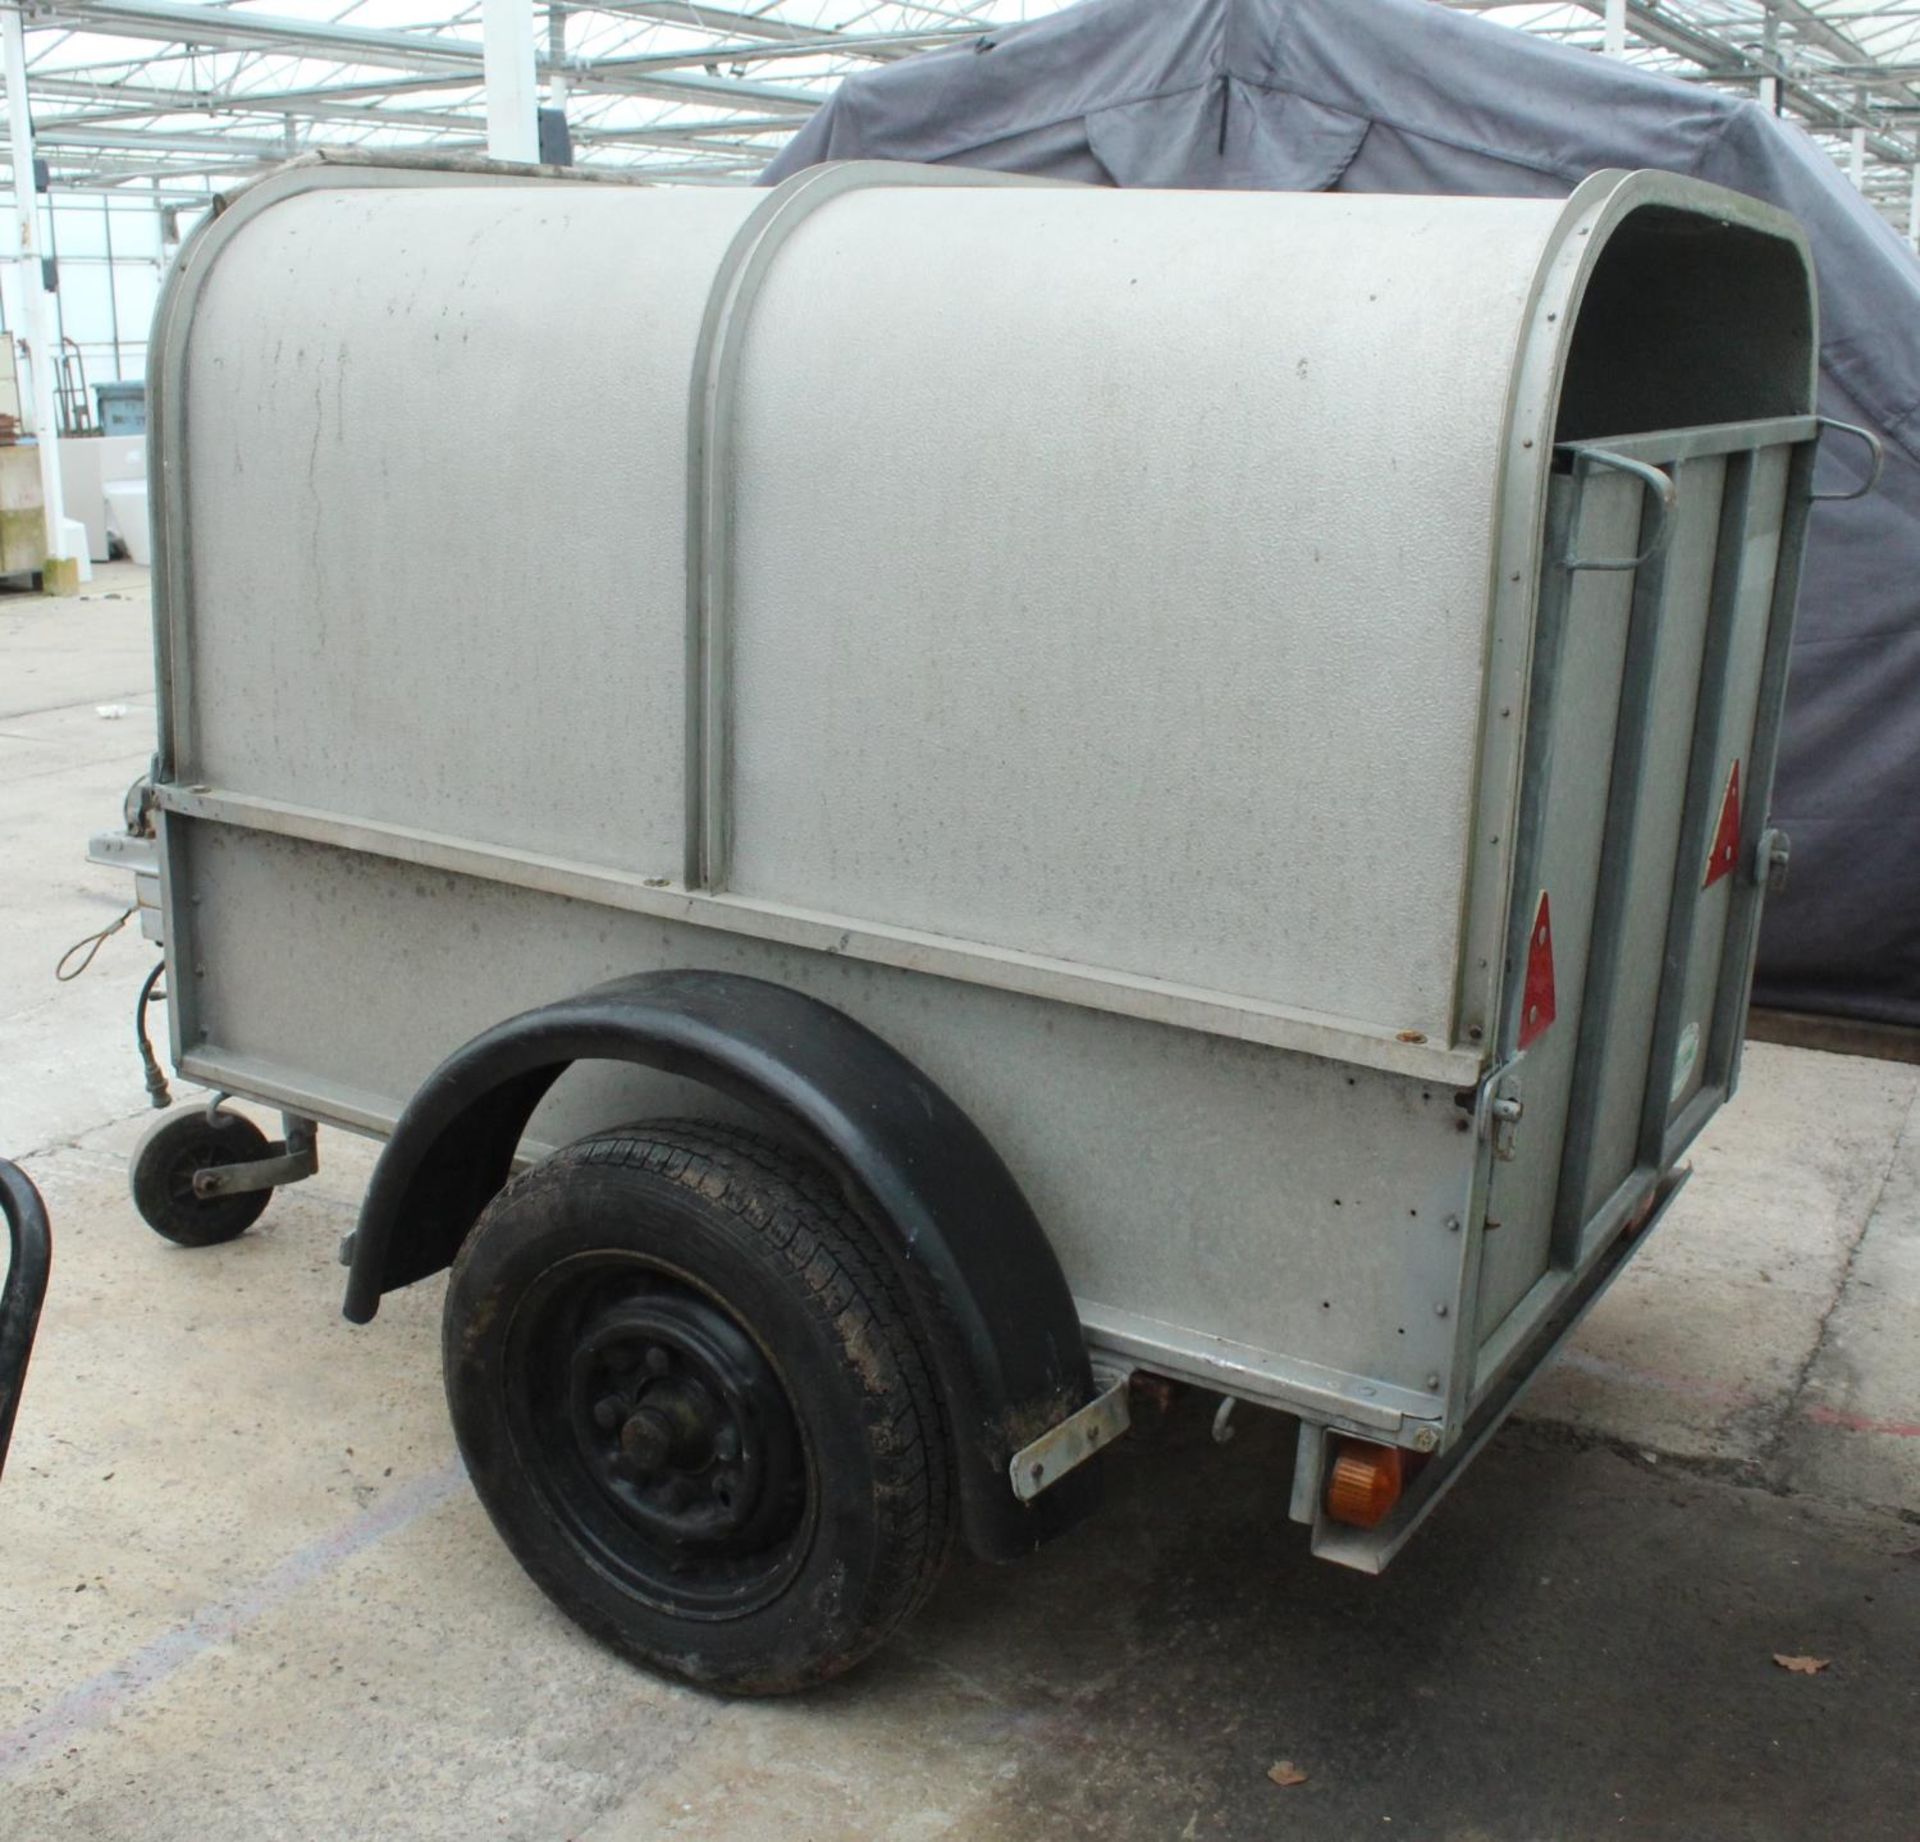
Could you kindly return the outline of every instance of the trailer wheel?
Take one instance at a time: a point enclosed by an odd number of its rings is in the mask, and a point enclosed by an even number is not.
[[[139,1214],[153,1231],[179,1245],[201,1249],[238,1238],[259,1219],[271,1198],[271,1189],[203,1199],[195,1195],[191,1182],[197,1171],[219,1166],[258,1161],[272,1155],[268,1140],[252,1122],[239,1114],[219,1113],[210,1119],[205,1109],[197,1106],[161,1121],[147,1134],[135,1152],[130,1171],[132,1197]]]
[[[881,1643],[927,1596],[949,1554],[952,1524],[950,1465],[942,1407],[904,1300],[831,1181],[803,1160],[755,1134],[678,1120],[598,1134],[567,1147],[510,1182],[481,1216],[454,1264],[443,1316],[444,1369],[453,1424],[474,1486],[503,1538],[535,1582],[579,1625],[631,1659],[713,1689],[756,1695],[794,1691],[844,1672]]]

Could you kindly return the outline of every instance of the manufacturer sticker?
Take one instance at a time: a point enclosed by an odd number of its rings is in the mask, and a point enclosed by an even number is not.
[[[1695,1067],[1699,1051],[1700,1029],[1697,1022],[1690,1022],[1682,1032],[1675,1057],[1669,1097],[1671,1104],[1676,1103],[1686,1088]]]

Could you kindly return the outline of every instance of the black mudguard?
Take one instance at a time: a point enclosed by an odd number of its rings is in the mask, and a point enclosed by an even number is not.
[[[13,1163],[0,1158],[0,1215],[4,1215],[10,1248],[4,1286],[0,1288],[0,1469],[3,1473],[50,1271],[51,1233],[45,1206],[34,1184]]]
[[[547,1091],[576,1060],[641,1064],[694,1080],[777,1119],[836,1179],[906,1283],[952,1419],[963,1534],[982,1558],[1010,1560],[1083,1518],[1098,1500],[1096,1465],[1085,1465],[1027,1505],[1013,1494],[1008,1469],[1012,1454],[1091,1398],[1093,1381],[1074,1303],[1057,1260],[1021,1189],[979,1128],[941,1088],[872,1031],[827,1004],[776,984],[735,974],[677,970],[628,977],[506,1020],[457,1051],[427,1079],[402,1115],[375,1169],[354,1236],[344,1314],[362,1324],[375,1315],[381,1294],[448,1267],[481,1211],[506,1181],[527,1123]]]

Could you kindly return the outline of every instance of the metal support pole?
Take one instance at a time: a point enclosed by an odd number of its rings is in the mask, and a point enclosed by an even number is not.
[[[1778,80],[1771,76],[1764,76],[1759,80],[1758,93],[1758,100],[1761,107],[1771,114],[1779,114],[1778,95]]]
[[[1852,130],[1851,145],[1850,176],[1856,188],[1864,190],[1866,173],[1867,132],[1864,126],[1857,126]]]
[[[1907,235],[1916,252],[1920,254],[1920,147],[1916,147],[1915,162],[1910,171]]]
[[[529,163],[538,161],[537,100],[533,0],[483,0],[483,39],[488,153],[495,159]]]
[[[549,106],[564,111],[570,94],[570,79],[565,67],[567,14],[559,4],[548,4],[548,26]]]
[[[1624,57],[1627,37],[1627,11],[1626,0],[1606,0],[1604,16],[1604,51],[1607,56],[1618,58]]]
[[[121,330],[118,309],[112,224],[113,218],[111,199],[103,196],[100,200],[103,233],[107,265],[106,271],[108,286],[109,324],[112,338],[113,374],[116,381],[123,379]],[[90,410],[91,405],[83,405],[83,409]]]
[[[3,40],[17,242],[14,257],[22,319],[20,333],[29,353],[34,425],[42,487],[47,556],[50,562],[67,558],[59,458],[55,382],[58,355],[42,275],[32,126],[29,105],[23,22],[19,5],[0,7],[0,36]],[[49,587],[63,572],[48,571]]]

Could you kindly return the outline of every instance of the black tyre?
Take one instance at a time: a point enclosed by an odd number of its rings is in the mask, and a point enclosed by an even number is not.
[[[634,1660],[710,1688],[753,1695],[795,1691],[846,1671],[880,1643],[924,1601],[948,1556],[952,1524],[950,1462],[940,1402],[897,1284],[829,1180],[803,1160],[750,1133],[691,1121],[607,1131],[571,1145],[513,1180],[484,1212],[456,1259],[444,1307],[443,1354],[452,1421],[475,1488],[503,1538],[536,1583],[583,1628]]]
[[[134,1156],[130,1175],[133,1201],[142,1218],[155,1232],[183,1247],[205,1247],[236,1239],[257,1221],[271,1199],[271,1189],[205,1199],[195,1196],[191,1182],[196,1170],[257,1161],[274,1154],[268,1140],[252,1122],[241,1115],[222,1113],[210,1120],[204,1108],[196,1107],[164,1120],[145,1137]]]

